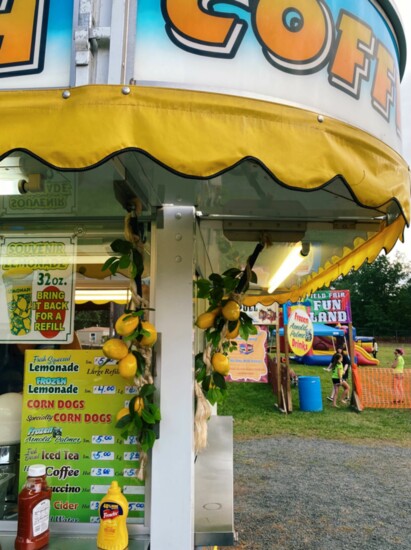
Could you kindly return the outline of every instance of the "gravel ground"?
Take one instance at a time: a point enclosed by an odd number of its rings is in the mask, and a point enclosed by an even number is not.
[[[411,550],[411,449],[402,447],[355,445],[334,441],[285,437],[238,442],[234,443],[234,488],[235,528],[238,533],[237,549],[268,550],[280,549],[289,550],[338,550],[342,549],[359,550]]]

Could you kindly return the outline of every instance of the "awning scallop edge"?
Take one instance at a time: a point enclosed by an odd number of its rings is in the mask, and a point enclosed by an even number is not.
[[[282,304],[286,303],[287,301],[296,302],[311,294],[322,287],[327,287],[340,276],[348,274],[352,268],[356,270],[366,261],[371,264],[383,249],[387,253],[392,249],[396,242],[399,235],[403,235],[405,223],[403,218],[398,218],[394,223],[386,227],[369,240],[357,239],[352,249],[345,248],[345,254],[338,258],[334,258],[332,264],[330,263],[316,273],[311,274],[304,279],[299,287],[294,287],[288,292],[257,296],[247,296],[244,298],[243,305],[250,307],[259,303],[266,306],[272,305],[275,302]]]
[[[0,112],[2,123],[0,139],[0,157],[14,150],[25,150],[55,167],[62,169],[82,169],[96,165],[117,152],[129,149],[140,150],[177,173],[198,178],[206,178],[224,171],[246,158],[257,158],[281,183],[292,188],[311,190],[324,186],[336,176],[343,178],[357,202],[373,209],[394,200],[398,203],[406,221],[410,222],[410,191],[408,167],[403,158],[383,143],[362,131],[330,118],[319,117],[316,113],[293,107],[239,97],[192,91],[132,86],[128,94],[123,93],[121,86],[93,85],[70,89],[70,96],[64,99],[62,90],[4,91],[0,93]]]

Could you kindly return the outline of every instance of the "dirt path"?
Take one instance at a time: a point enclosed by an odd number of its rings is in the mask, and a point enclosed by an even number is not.
[[[235,527],[239,538],[236,548],[251,550],[338,550],[342,549],[361,550],[411,550],[411,449],[391,446],[365,446],[329,441],[287,437],[235,442],[234,460],[235,480]]]

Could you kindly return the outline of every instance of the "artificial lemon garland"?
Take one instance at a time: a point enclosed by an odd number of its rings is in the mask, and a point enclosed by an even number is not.
[[[131,298],[126,312],[117,319],[115,326],[116,331],[120,338],[111,338],[103,344],[103,353],[109,359],[117,361],[120,376],[133,381],[136,391],[128,406],[121,409],[116,415],[116,427],[124,430],[121,435],[125,439],[130,435],[136,435],[140,454],[139,466],[137,477],[142,481],[145,477],[145,473],[148,457],[148,451],[153,447],[156,437],[155,427],[161,419],[160,410],[154,402],[154,394],[156,390],[153,382],[152,367],[153,347],[157,340],[157,333],[155,327],[149,322],[144,320],[144,315],[149,308],[148,303],[141,295],[141,277],[143,270],[143,240],[136,229],[136,207],[132,212],[126,215],[124,232],[126,241],[116,240],[111,245],[113,252],[120,253],[120,257],[116,256],[108,259],[103,266],[102,270],[109,269],[113,275],[120,269],[129,269]]]
[[[250,257],[244,272],[238,269],[230,269],[221,275],[214,273],[207,279],[196,280],[197,292],[197,297],[207,299],[209,303],[209,309],[197,318],[195,325],[204,331],[206,345],[203,351],[196,355],[195,362],[195,393],[196,399],[195,422],[195,432],[194,436],[196,453],[200,452],[207,446],[207,422],[211,414],[210,404],[220,403],[226,398],[227,388],[225,379],[230,370],[228,354],[238,346],[234,339],[239,335],[246,341],[250,334],[257,334],[257,328],[253,325],[252,320],[246,313],[241,311],[241,305],[250,281],[256,281],[256,276],[251,270]]]

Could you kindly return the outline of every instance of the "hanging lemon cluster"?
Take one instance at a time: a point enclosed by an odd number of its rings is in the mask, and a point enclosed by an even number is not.
[[[207,438],[206,429],[206,422],[210,414],[208,403],[215,404],[223,401],[227,392],[226,377],[230,371],[229,355],[237,346],[235,339],[239,336],[247,341],[250,334],[256,334],[257,330],[249,316],[241,310],[243,292],[237,292],[243,272],[237,269],[230,269],[221,275],[214,273],[210,275],[208,279],[200,279],[195,282],[197,289],[197,297],[207,299],[209,306],[206,312],[199,315],[195,323],[198,328],[204,330],[205,344],[204,351],[197,354],[195,358],[195,372],[196,378],[195,391],[196,401],[195,432],[196,450],[199,451],[205,447]],[[250,272],[250,278],[254,274]]]
[[[148,303],[142,296],[142,275],[144,270],[143,259],[145,242],[142,225],[138,223],[137,215],[141,214],[141,204],[137,198],[133,203],[133,209],[125,216],[124,229],[125,240],[117,239],[111,243],[111,249],[116,255],[109,258],[102,267],[103,271],[107,269],[113,275],[126,271],[129,277],[131,298],[124,314],[119,317],[115,324],[115,329],[118,337],[107,340],[103,346],[103,353],[110,360],[117,362],[119,374],[134,386],[135,392],[127,407],[123,407],[116,415],[116,427],[124,430],[120,435],[125,439],[131,435],[136,436],[138,448],[140,452],[138,478],[144,479],[148,457],[147,453],[153,446],[156,439],[156,428],[161,418],[160,410],[154,401],[155,387],[152,373],[153,347],[157,340],[157,332],[154,326],[143,318],[149,309]]]
[[[229,354],[238,347],[235,339],[239,336],[247,341],[250,334],[256,334],[257,330],[249,316],[241,310],[243,292],[237,291],[245,287],[241,284],[242,271],[233,268],[220,275],[213,272],[208,279],[200,279],[195,282],[197,289],[197,297],[207,299],[209,307],[206,312],[199,315],[195,323],[198,328],[204,330],[205,346],[203,352],[198,353],[195,358],[195,449],[198,453],[207,446],[207,422],[211,412],[210,406],[221,402],[225,399],[227,391],[226,378],[230,371]],[[249,269],[248,278],[253,278],[254,274]]]
[[[152,348],[157,340],[157,333],[155,327],[147,321],[141,320],[145,310],[141,309],[136,311],[129,311],[120,316],[115,325],[116,332],[121,338],[112,338],[106,341],[103,346],[103,353],[109,359],[117,362],[119,374],[135,386],[136,393],[129,402],[129,406],[120,409],[116,417],[117,422],[116,427],[125,429],[124,438],[132,434],[137,435],[141,449],[146,452],[153,446],[156,437],[153,426],[160,421],[161,417],[159,409],[152,399],[155,389],[151,372]]]

